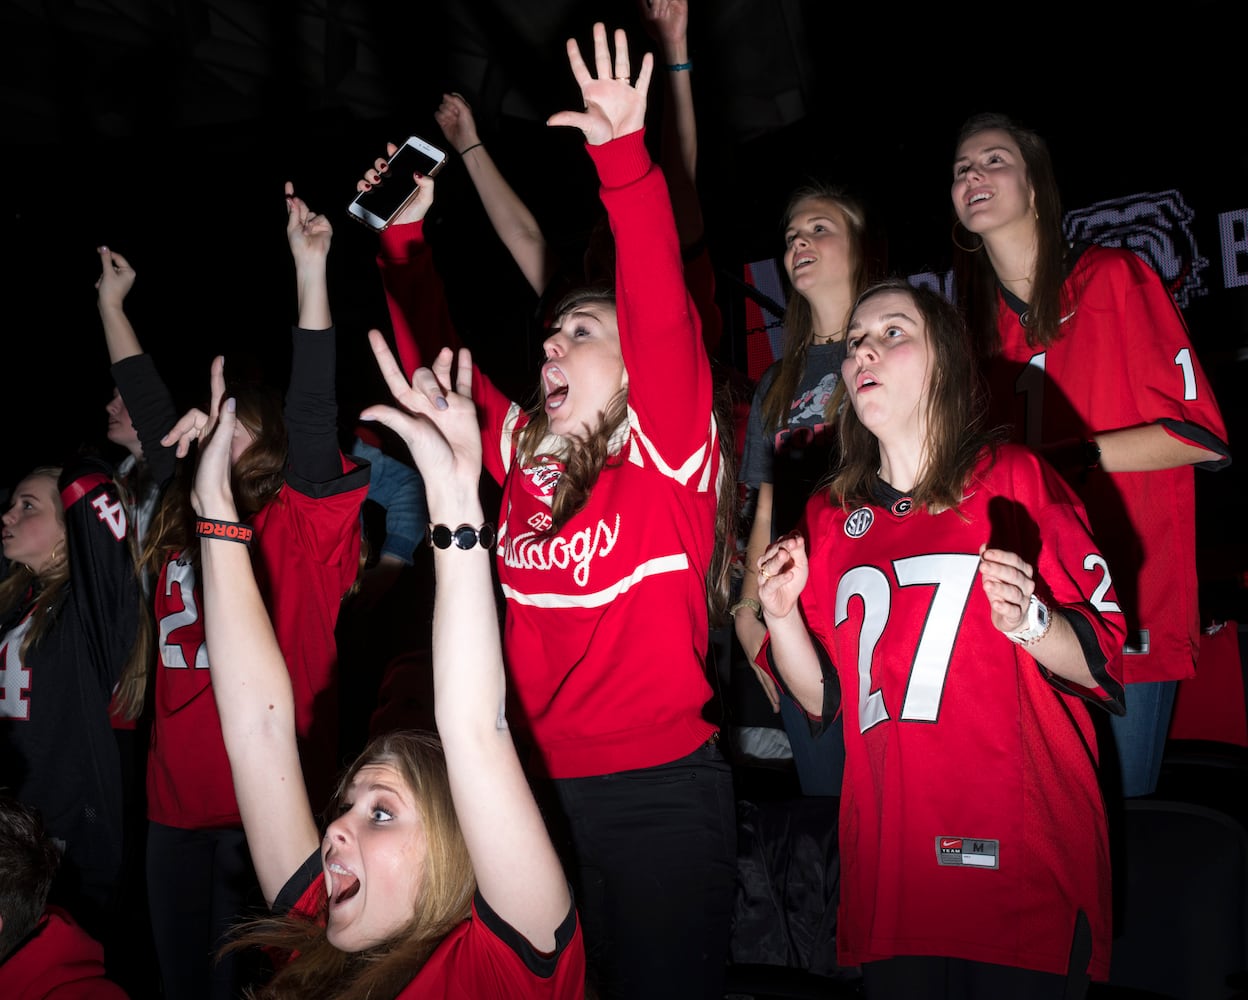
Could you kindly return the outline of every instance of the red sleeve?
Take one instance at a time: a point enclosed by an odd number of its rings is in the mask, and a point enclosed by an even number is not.
[[[1089,288],[1085,303],[1089,309],[1115,309],[1122,336],[1126,370],[1121,386],[1131,394],[1143,422],[1160,423],[1173,437],[1220,454],[1221,459],[1200,465],[1204,468],[1219,469],[1230,463],[1226,427],[1214,394],[1193,348],[1183,316],[1156,273],[1130,251],[1110,251],[1115,259],[1104,268],[1114,274],[1111,303]],[[1094,431],[1118,429],[1106,427]]]
[[[422,222],[391,226],[382,232],[378,262],[388,306],[401,368],[408,380],[419,366],[426,365],[445,346],[457,349],[463,345],[452,323],[441,279],[434,267],[432,254],[424,237]]]
[[[616,294],[621,347],[629,380],[629,409],[635,417],[635,429],[655,456],[672,469],[680,469],[707,446],[712,408],[712,386],[709,364],[701,338],[700,323],[686,287],[680,249],[667,188],[660,169],[650,161],[642,130],[599,146],[587,146],[601,179],[601,198],[607,210],[617,249]]]

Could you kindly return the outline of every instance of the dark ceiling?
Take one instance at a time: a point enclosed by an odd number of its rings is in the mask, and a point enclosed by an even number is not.
[[[201,366],[217,350],[251,353],[281,381],[286,324],[294,317],[279,192],[285,178],[335,221],[334,296],[346,371],[362,373],[345,391],[368,395],[360,331],[386,322],[373,265],[374,239],[342,212],[360,173],[385,142],[414,132],[441,143],[432,113],[446,88],[467,94],[495,158],[559,246],[581,239],[595,213],[593,176],[574,135],[545,129],[544,118],[577,100],[562,45],[598,19],[628,28],[635,47],[649,46],[633,0],[449,0],[445,4],[218,0],[32,0],[0,3],[0,103],[3,108],[8,404],[18,426],[3,466],[21,469],[98,432],[98,409],[110,390],[92,290],[100,242],[129,254],[141,276],[130,303],[140,334],[187,399],[201,393]],[[690,31],[700,136],[699,181],[711,249],[726,278],[778,249],[778,215],[789,190],[812,176],[846,183],[866,200],[894,270],[942,269],[948,264],[948,162],[953,133],[966,114],[987,109],[1007,110],[1049,136],[1068,205],[1130,193],[1184,186],[1212,227],[1217,210],[1241,206],[1248,159],[1231,27],[1238,22],[1239,4],[1202,0],[1186,3],[1177,22],[1151,23],[1138,5],[1125,28],[1111,14],[1087,15],[1088,3],[996,6],[839,4],[824,0],[693,0]],[[491,235],[464,172],[453,161],[442,176],[432,233],[465,327],[524,369],[523,326],[533,302]]]

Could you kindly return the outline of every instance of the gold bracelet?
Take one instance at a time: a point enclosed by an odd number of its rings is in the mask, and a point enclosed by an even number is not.
[[[749,608],[757,619],[762,620],[763,614],[763,610],[760,602],[755,599],[746,597],[741,599],[729,608],[729,614],[735,619],[736,612],[743,608]]]

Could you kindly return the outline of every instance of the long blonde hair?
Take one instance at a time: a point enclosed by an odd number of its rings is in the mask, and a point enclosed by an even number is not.
[[[783,323],[784,337],[779,369],[762,402],[762,414],[764,429],[773,432],[786,426],[791,405],[806,367],[807,354],[814,339],[814,314],[809,301],[801,294],[791,290],[787,301]],[[867,288],[868,276],[867,232],[865,212],[860,204],[838,187],[820,184],[810,184],[794,191],[785,210],[783,224],[786,229],[802,202],[814,200],[825,202],[836,208],[844,218],[848,231],[851,261],[851,301]]]
[[[341,778],[327,813],[336,815],[339,801],[357,773],[366,766],[381,764],[393,767],[407,784],[420,811],[427,849],[422,880],[412,920],[385,942],[359,953],[342,952],[327,940],[324,910],[313,917],[287,916],[266,918],[243,926],[227,950],[251,947],[270,948],[287,955],[298,953],[265,986],[248,994],[255,1000],[294,998],[317,1000],[392,1000],[409,984],[446,936],[470,915],[476,883],[468,851],[457,820],[441,743],[435,734],[416,731],[398,731],[374,739]]]

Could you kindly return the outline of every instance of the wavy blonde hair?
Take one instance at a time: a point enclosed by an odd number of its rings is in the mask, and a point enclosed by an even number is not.
[[[338,805],[354,777],[363,767],[381,764],[394,768],[406,783],[420,811],[427,851],[413,919],[385,942],[356,954],[341,951],[328,941],[324,910],[310,919],[302,916],[271,917],[244,925],[227,950],[252,947],[271,948],[285,955],[297,954],[265,986],[248,994],[254,1000],[392,1000],[410,983],[445,937],[470,915],[476,883],[468,851],[457,821],[441,742],[435,734],[416,731],[398,731],[374,739],[342,777],[327,813],[337,814]]]

